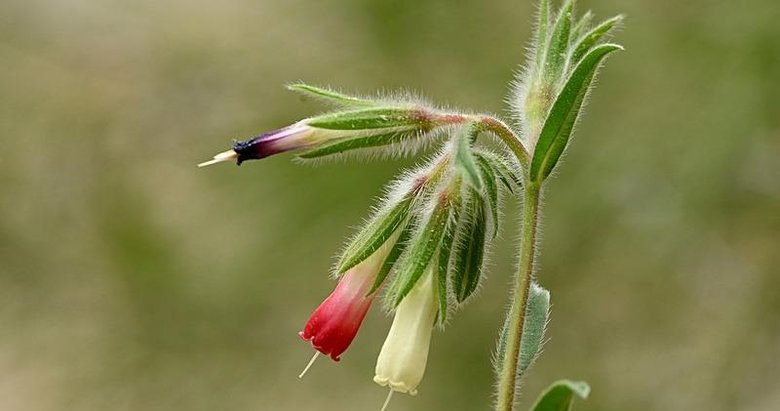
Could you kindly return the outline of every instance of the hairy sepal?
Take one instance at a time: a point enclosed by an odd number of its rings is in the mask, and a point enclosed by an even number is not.
[[[462,200],[459,196],[453,199],[451,206],[451,210],[441,242],[436,260],[437,268],[436,272],[439,309],[438,321],[441,326],[446,322],[449,305],[449,287],[450,259],[455,242],[455,238],[462,211],[463,204]]]
[[[483,197],[485,200],[485,206],[490,212],[492,225],[492,233],[491,238],[495,239],[499,230],[499,192],[496,177],[496,173],[488,161],[483,156],[475,156],[479,167],[482,180],[484,183]]]
[[[514,194],[514,187],[522,188],[522,182],[520,178],[513,170],[518,169],[519,165],[515,164],[510,160],[503,156],[491,151],[483,150],[475,150],[474,155],[486,162],[490,165],[499,179],[510,192]]]
[[[344,94],[326,87],[319,87],[310,85],[303,83],[292,83],[285,86],[289,90],[294,91],[308,97],[312,97],[326,103],[334,105],[338,107],[349,107],[353,108],[374,106],[380,103],[354,96]]]
[[[394,130],[399,129],[413,129],[426,130],[431,127],[426,113],[423,109],[414,107],[371,107],[362,109],[342,111],[325,114],[307,119],[305,123],[310,127],[332,130],[346,130],[350,131],[384,129]]]
[[[313,159],[340,154],[350,151],[383,147],[395,147],[406,144],[416,144],[415,140],[422,136],[421,131],[415,128],[406,127],[395,129],[389,132],[384,132],[377,134],[357,134],[354,136],[346,137],[322,144],[298,154],[298,158],[306,160]]]
[[[433,199],[436,203],[433,209],[419,226],[412,239],[401,262],[391,288],[389,298],[394,306],[398,305],[414,287],[430,263],[439,246],[449,219],[451,208],[448,196],[440,194]]]
[[[355,266],[369,257],[387,242],[399,228],[407,221],[414,199],[413,195],[407,195],[395,204],[377,213],[349,244],[342,255],[336,271],[338,275],[342,274]]]
[[[452,258],[451,278],[455,297],[458,303],[464,303],[477,288],[483,269],[486,240],[486,216],[485,203],[480,193],[471,187],[464,207],[465,213],[458,228],[456,244]]]
[[[479,166],[475,157],[472,152],[472,143],[475,139],[478,132],[477,124],[471,122],[462,127],[453,138],[454,152],[455,166],[466,178],[467,183],[479,191],[482,187],[483,183]]]

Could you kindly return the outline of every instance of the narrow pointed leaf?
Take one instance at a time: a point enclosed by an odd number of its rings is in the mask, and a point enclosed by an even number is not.
[[[414,129],[410,129],[406,131],[398,131],[387,133],[346,138],[322,144],[299,154],[298,157],[304,159],[309,159],[318,158],[354,150],[396,145],[402,144],[418,137],[419,133]]]
[[[484,202],[478,192],[472,190],[469,200],[469,214],[459,229],[457,246],[455,250],[452,273],[453,288],[456,299],[460,303],[464,302],[476,289],[482,272],[486,234],[486,222],[484,206]]]
[[[481,189],[482,185],[480,169],[472,152],[471,141],[472,136],[476,135],[477,128],[471,123],[462,128],[455,137],[455,166],[465,175],[466,179],[471,185],[477,189]]]
[[[583,56],[617,25],[622,21],[623,17],[622,15],[618,15],[601,23],[589,31],[579,38],[570,58],[570,65],[574,66]]]
[[[572,29],[571,36],[572,41],[576,40],[583,36],[586,32],[590,30],[590,26],[592,22],[593,16],[592,12],[589,10],[587,10],[575,25]]]
[[[584,399],[588,397],[590,389],[587,383],[581,381],[559,380],[547,388],[536,401],[535,405],[530,409],[533,411],[570,411],[575,395]]]
[[[413,196],[407,196],[389,209],[376,215],[359,233],[352,241],[343,253],[337,268],[337,273],[341,274],[363,261],[370,256],[382,246],[396,231],[403,223],[407,219],[413,200]]]
[[[440,200],[422,227],[418,230],[407,249],[407,253],[400,268],[393,287],[395,291],[393,298],[394,305],[398,305],[412,289],[427,268],[441,241],[449,218],[450,207],[448,201]]]
[[[526,319],[522,334],[520,358],[518,364],[517,373],[518,377],[523,376],[539,354],[544,341],[544,334],[549,317],[550,295],[548,291],[544,289],[535,282],[533,282],[529,291],[529,298],[526,313]],[[494,364],[499,368],[503,363],[503,357],[505,354],[508,329],[510,316],[507,314],[499,339],[494,360]]]
[[[428,126],[428,121],[419,109],[392,107],[373,107],[364,109],[338,112],[326,114],[311,118],[306,120],[306,124],[312,127],[336,130],[351,130],[353,131],[386,128],[405,128],[416,127],[425,130]]]
[[[544,336],[549,317],[550,301],[550,293],[533,281],[529,290],[528,303],[525,322],[522,335],[520,357],[517,371],[519,376],[523,375],[533,363],[540,353],[544,340]]]
[[[600,63],[606,55],[614,51],[623,49],[620,45],[610,44],[605,44],[594,47],[582,60],[575,68],[558,95],[546,119],[535,148],[530,171],[530,181],[540,181],[547,177],[555,166],[566,146],[569,140],[585,97]]]
[[[535,73],[539,73],[542,69],[545,54],[544,52],[549,30],[550,0],[540,0],[539,5],[538,17],[536,31],[535,62]]]
[[[544,72],[545,83],[554,85],[558,84],[563,72],[566,61],[570,35],[573,4],[574,0],[567,0],[563,5],[558,13],[546,50]]]
[[[312,97],[334,105],[341,106],[359,107],[377,105],[375,102],[361,98],[340,93],[331,89],[313,86],[303,83],[294,83],[286,86],[289,90],[298,92],[306,96]]]

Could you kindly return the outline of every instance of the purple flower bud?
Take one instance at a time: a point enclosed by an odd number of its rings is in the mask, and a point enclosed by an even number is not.
[[[314,133],[315,129],[302,122],[298,122],[290,126],[277,130],[265,133],[244,141],[238,141],[233,144],[233,150],[237,155],[236,160],[238,165],[247,160],[261,159],[276,154],[292,150],[309,147],[317,142],[316,134]]]

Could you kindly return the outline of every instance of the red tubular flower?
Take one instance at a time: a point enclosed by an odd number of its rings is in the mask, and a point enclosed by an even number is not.
[[[313,347],[323,354],[330,355],[333,360],[339,361],[341,355],[349,346],[355,337],[360,326],[376,294],[366,295],[369,291],[378,274],[390,247],[384,246],[367,259],[346,272],[342,277],[335,289],[312,314],[304,328],[299,334],[305,341],[310,341]]]

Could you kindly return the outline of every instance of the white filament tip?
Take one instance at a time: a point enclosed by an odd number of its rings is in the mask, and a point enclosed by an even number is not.
[[[389,391],[387,396],[381,409],[381,411],[386,411],[387,408],[392,397],[394,390],[391,388]]]
[[[314,363],[315,361],[318,357],[320,353],[319,351],[315,351],[315,354],[314,354],[309,362],[302,372],[299,374],[298,378],[301,379],[308,371]]]
[[[198,167],[203,167],[223,162],[235,160],[238,156],[238,152],[237,154],[233,149],[227,151],[219,153],[212,158],[214,159],[198,164]]]

